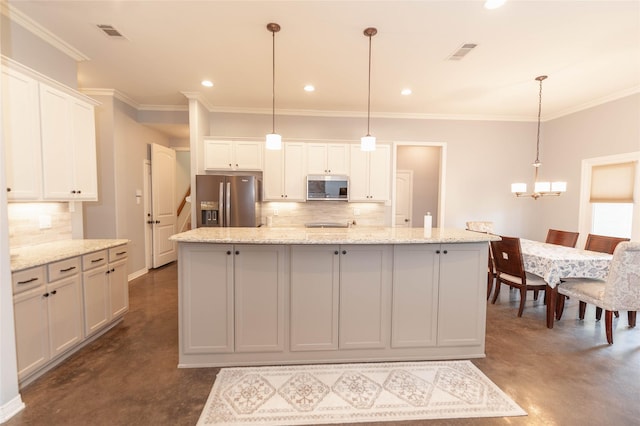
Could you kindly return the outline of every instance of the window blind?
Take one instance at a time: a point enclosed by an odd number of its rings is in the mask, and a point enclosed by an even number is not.
[[[590,203],[634,203],[634,186],[637,161],[628,162],[602,165],[593,166],[591,173],[591,180]]]

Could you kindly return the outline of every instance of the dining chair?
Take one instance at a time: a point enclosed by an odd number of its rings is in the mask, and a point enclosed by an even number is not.
[[[604,253],[613,254],[616,247],[620,242],[630,241],[630,238],[622,238],[606,236],[599,235],[593,234],[588,234],[587,240],[585,244],[585,250],[600,252]]]
[[[494,233],[494,229],[493,222],[489,221],[466,221],[466,229],[471,231],[492,234]],[[487,300],[489,300],[493,287],[496,275],[494,263],[492,253],[491,246],[489,246],[488,264],[487,273]]]
[[[547,285],[543,278],[525,271],[521,251],[520,238],[501,236],[501,241],[492,241],[490,242],[494,258],[496,273],[496,285],[492,302],[494,305],[499,296],[501,284],[505,284],[511,287],[519,289],[520,293],[520,304],[518,313],[518,317],[522,316],[523,311],[526,300],[527,291],[536,291],[545,290]]]
[[[547,235],[545,242],[547,243],[569,247],[575,248],[578,239],[579,233],[575,232],[565,231],[553,229],[549,229]]]
[[[604,253],[613,254],[616,247],[620,242],[629,241],[629,238],[622,238],[598,235],[594,234],[588,234],[587,240],[585,244],[585,250],[600,252]],[[602,315],[602,309],[597,307],[595,315],[596,320],[600,320]],[[618,317],[618,311],[614,312],[616,317]]]
[[[636,327],[636,311],[640,310],[640,242],[633,242],[623,241],[618,244],[614,252],[607,280],[581,279],[570,279],[558,286],[559,299],[558,320],[561,316],[565,296],[579,300],[579,319],[584,319],[586,304],[590,303],[601,309],[605,309],[605,321],[606,337],[609,344],[613,344],[612,329],[612,318],[615,311],[627,311],[629,327]]]

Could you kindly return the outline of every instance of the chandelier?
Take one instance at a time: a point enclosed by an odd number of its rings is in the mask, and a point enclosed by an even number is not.
[[[541,163],[539,159],[540,143],[540,129],[541,117],[542,95],[542,81],[546,79],[546,75],[535,77],[535,80],[539,82],[539,97],[537,127],[536,154],[535,162],[532,164],[534,168],[534,188],[532,193],[527,193],[527,183],[513,183],[511,186],[511,192],[517,197],[530,197],[536,200],[541,197],[546,196],[559,196],[561,193],[566,192],[566,182],[562,181],[548,182],[550,181],[538,181],[538,174]]]

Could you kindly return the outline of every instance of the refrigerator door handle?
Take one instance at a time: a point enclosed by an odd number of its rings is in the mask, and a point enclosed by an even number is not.
[[[231,193],[231,183],[227,182],[226,194],[225,207],[225,222],[226,220],[225,226],[230,226],[230,222],[231,220],[230,215]]]
[[[223,182],[219,182],[219,200],[218,209],[220,209],[220,213],[218,219],[219,222],[219,226],[223,227],[226,226],[225,219],[226,221],[226,219],[222,211],[224,204],[223,205],[224,199],[223,197],[224,193],[224,189]]]

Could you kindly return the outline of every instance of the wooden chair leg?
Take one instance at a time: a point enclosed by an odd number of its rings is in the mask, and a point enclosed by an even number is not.
[[[534,301],[537,301],[539,296],[539,290],[534,290]]]
[[[609,344],[613,344],[612,330],[613,312],[606,309],[605,314],[605,324],[607,341]]]
[[[596,321],[600,321],[601,319],[603,309],[599,307],[596,307],[596,311],[595,315]]]
[[[493,286],[493,275],[490,271],[488,274],[487,289],[487,300],[489,300]]]
[[[630,328],[632,328],[636,326],[636,311],[628,311],[628,323]]]
[[[579,304],[579,319],[582,320],[584,319],[586,307],[586,303],[582,301],[580,301]]]
[[[558,294],[558,297],[556,301],[556,311],[555,315],[557,320],[560,320],[562,316],[565,302],[566,296],[562,295],[563,294]],[[546,298],[546,291],[545,293],[545,300]]]
[[[498,299],[502,283],[498,280],[496,280],[494,295],[492,300],[492,304],[495,304],[497,299]]]
[[[526,301],[526,297],[527,291],[525,287],[521,287],[523,288],[520,288],[520,304],[518,313],[518,317],[521,317],[523,313],[524,307]]]
[[[614,311],[614,314],[616,318],[619,318],[619,311]]]

